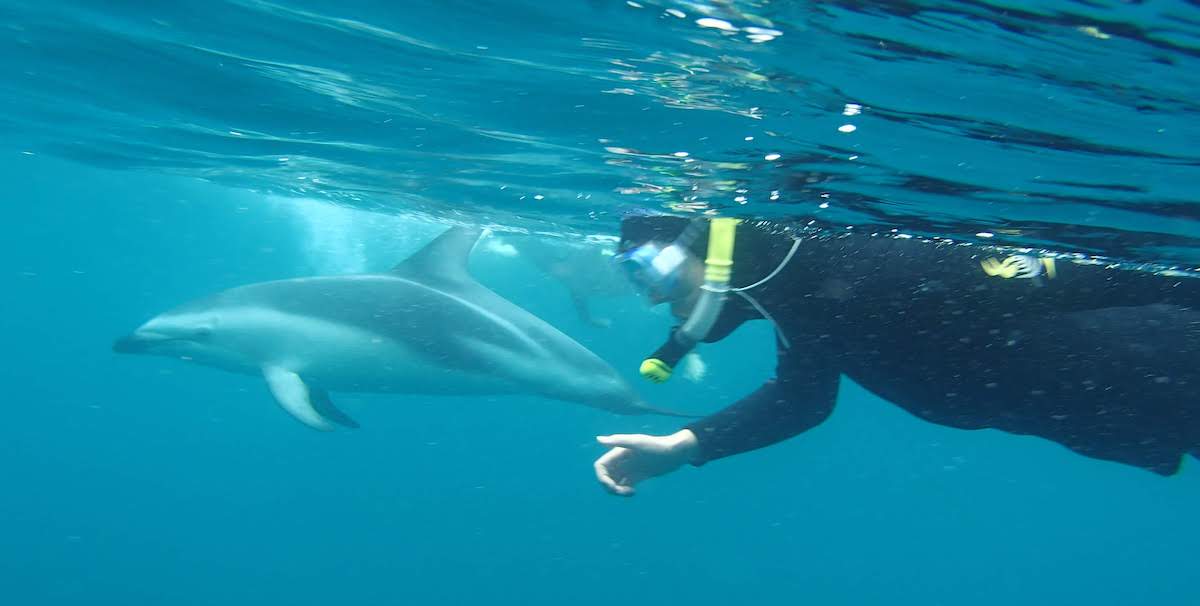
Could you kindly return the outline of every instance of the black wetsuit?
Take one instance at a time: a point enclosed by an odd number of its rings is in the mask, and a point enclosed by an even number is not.
[[[840,373],[922,419],[956,428],[991,428],[1050,439],[1086,456],[1133,465],[1164,475],[1176,473],[1185,452],[1200,453],[1200,279],[1159,275],[1058,259],[1051,276],[1036,254],[1027,259],[1044,274],[1035,278],[991,276],[983,266],[995,267],[1011,254],[988,248],[877,236],[803,238],[792,261],[768,283],[749,292],[774,319],[791,347],[779,346],[776,376],[746,398],[688,426],[698,437],[701,464],[790,438],[824,421],[835,404]],[[746,226],[738,229],[734,287],[757,281],[781,263],[793,240]],[[746,321],[763,317],[739,297],[731,297],[707,341],[718,341]]]

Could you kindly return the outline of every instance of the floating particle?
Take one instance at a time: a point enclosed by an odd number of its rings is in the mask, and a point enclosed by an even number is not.
[[[696,20],[696,24],[702,27],[719,29],[725,31],[735,32],[739,29],[726,21],[720,19],[705,17]]]
[[[849,103],[845,104],[842,114],[846,116],[850,116],[857,115],[861,113],[862,107],[860,104]]]
[[[845,124],[838,127],[839,132],[848,133],[854,132],[857,128],[855,125],[851,124]]]
[[[1103,32],[1095,26],[1082,26],[1076,29],[1081,32],[1095,38],[1105,40],[1110,39],[1111,35]]]
[[[764,160],[769,161],[774,161],[780,159],[781,155],[777,153],[771,153],[764,156]]]
[[[686,14],[682,11],[674,8],[667,8],[664,12],[670,15],[681,19],[686,18]]]
[[[689,153],[685,151],[677,151],[679,152],[674,152],[672,155],[676,157],[683,158],[689,157]]]
[[[975,234],[977,237],[984,238],[990,238],[994,237],[994,234],[990,232],[979,232]]]

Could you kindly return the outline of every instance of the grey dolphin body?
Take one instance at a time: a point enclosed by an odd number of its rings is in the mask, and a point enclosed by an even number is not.
[[[633,296],[637,294],[632,285],[613,263],[614,250],[597,242],[582,242],[531,236],[507,238],[522,257],[566,288],[578,315],[581,320],[598,327],[609,327],[610,321],[592,314],[590,303],[595,298]]]
[[[262,374],[279,404],[304,424],[320,430],[332,429],[330,421],[349,426],[357,425],[331,403],[327,391],[445,394],[486,394],[527,393],[626,414],[662,412],[648,407],[610,365],[566,335],[475,281],[467,271],[467,257],[481,234],[478,229],[452,228],[388,273],[283,280],[242,286],[193,302],[156,317],[113,345],[116,352],[174,356],[235,372]]]

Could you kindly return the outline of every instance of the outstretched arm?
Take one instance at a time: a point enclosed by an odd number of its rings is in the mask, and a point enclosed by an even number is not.
[[[716,413],[689,425],[674,434],[663,436],[632,434],[597,437],[599,442],[611,448],[594,463],[597,480],[612,493],[624,496],[634,495],[634,486],[644,480],[669,473],[687,463],[699,465],[711,460],[767,446],[796,435],[820,423],[830,414],[836,399],[839,374],[830,356],[814,344],[798,344],[792,351],[780,351],[776,376],[747,397]]]
[[[804,432],[823,422],[831,413],[837,397],[839,373],[823,348],[815,348],[802,343],[789,350],[781,351],[778,358],[777,375],[752,393],[726,408],[686,426],[696,436],[697,446],[691,462],[696,465],[771,445]]]

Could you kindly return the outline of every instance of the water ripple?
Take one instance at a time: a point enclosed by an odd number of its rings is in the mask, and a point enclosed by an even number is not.
[[[1061,2],[1020,5],[992,2],[719,2],[663,1],[564,3],[533,2],[279,3],[257,0],[155,4],[79,0],[39,5],[0,1],[0,121],[11,149],[50,153],[93,165],[189,175],[263,193],[301,196],[373,210],[475,219],[532,230],[611,232],[622,210],[649,207],[682,213],[754,215],[836,229],[896,230],[968,240],[985,231],[999,241],[1139,260],[1200,264],[1199,141],[1200,21],[1187,3]]]

